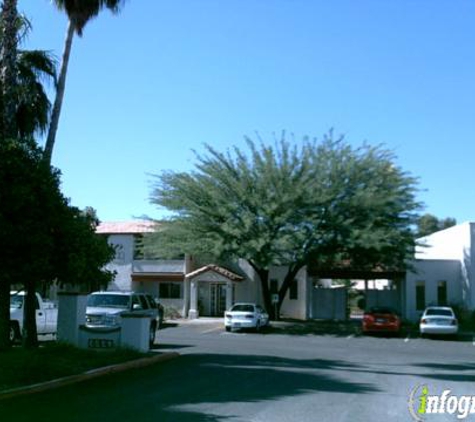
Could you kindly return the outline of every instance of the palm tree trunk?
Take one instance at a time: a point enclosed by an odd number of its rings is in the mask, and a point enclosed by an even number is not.
[[[1,141],[6,138],[15,138],[17,134],[15,117],[16,115],[16,102],[15,97],[16,75],[17,37],[16,23],[17,15],[17,0],[4,0],[2,7],[3,28],[1,50],[0,50],[2,98],[2,108],[0,109],[1,131]],[[10,283],[4,278],[0,280],[0,350],[4,350],[10,347],[9,335],[10,319]]]
[[[6,138],[15,138],[17,134],[16,125],[16,102],[15,98],[16,82],[17,32],[16,24],[17,16],[17,0],[4,0],[2,8],[3,22],[3,29],[1,51],[1,70],[3,105],[2,115],[3,129],[2,135]]]
[[[52,154],[55,142],[64,95],[69,61],[75,29],[73,23],[69,20],[62,58],[61,66],[56,89],[56,95],[52,111],[49,129],[44,151],[44,159],[49,163],[51,163]]]

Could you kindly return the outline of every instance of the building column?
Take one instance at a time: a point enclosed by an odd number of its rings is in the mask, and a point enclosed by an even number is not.
[[[233,304],[234,300],[233,293],[233,282],[229,281],[226,284],[226,310],[230,309],[230,308]]]
[[[185,318],[187,317],[190,306],[190,281],[188,277],[185,277],[183,285],[183,302],[182,313],[182,317]]]
[[[188,318],[191,319],[195,319],[199,317],[198,304],[198,292],[199,282],[197,281],[190,280],[190,308],[188,314]]]

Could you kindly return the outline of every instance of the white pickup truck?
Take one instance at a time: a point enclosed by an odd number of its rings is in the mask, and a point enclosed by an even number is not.
[[[57,331],[57,325],[58,309],[52,302],[44,301],[40,295],[36,292],[36,315],[37,331],[39,335],[50,334],[55,334]],[[12,342],[21,338],[23,328],[25,291],[12,291],[10,294],[10,339]]]

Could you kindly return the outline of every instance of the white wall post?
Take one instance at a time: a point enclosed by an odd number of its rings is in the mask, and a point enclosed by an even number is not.
[[[142,315],[134,313],[124,313],[120,315],[122,319],[121,324],[121,347],[128,347],[141,352],[148,352],[150,348],[150,330],[151,326],[150,317],[147,315]]]
[[[198,302],[198,290],[199,282],[195,281],[191,281],[190,284],[190,308],[188,314],[188,318],[191,319],[195,319],[199,317]]]
[[[79,346],[79,326],[85,324],[85,320],[87,301],[87,295],[79,293],[63,292],[58,292],[58,310],[57,333],[57,337],[58,341],[69,343],[75,346]]]
[[[233,293],[233,282],[229,281],[226,284],[226,310],[230,309],[233,304],[234,300]]]

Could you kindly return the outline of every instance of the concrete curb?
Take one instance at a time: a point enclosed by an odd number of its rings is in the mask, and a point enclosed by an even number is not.
[[[20,387],[0,392],[0,401],[20,396],[37,393],[69,385],[78,383],[106,375],[110,374],[123,372],[131,369],[135,369],[174,359],[180,356],[177,352],[171,352],[152,357],[147,357],[122,363],[90,370],[84,373],[65,377],[41,383],[31,385],[24,387]]]

